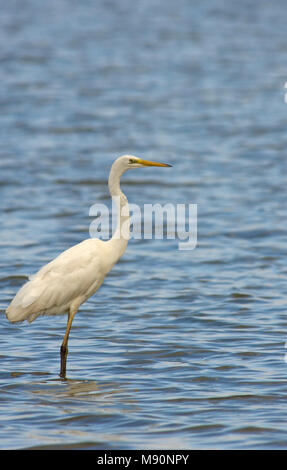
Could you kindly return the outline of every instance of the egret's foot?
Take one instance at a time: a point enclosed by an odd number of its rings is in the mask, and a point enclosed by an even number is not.
[[[62,378],[66,378],[66,363],[68,352],[68,348],[64,345],[62,345],[60,351],[61,362],[60,373],[60,377]]]

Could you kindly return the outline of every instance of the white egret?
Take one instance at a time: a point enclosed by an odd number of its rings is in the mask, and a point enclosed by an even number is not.
[[[35,274],[29,277],[29,281],[22,286],[6,310],[6,316],[10,322],[33,321],[40,315],[47,315],[68,314],[67,325],[60,351],[61,364],[59,373],[62,378],[66,378],[66,363],[68,351],[68,340],[71,327],[74,317],[80,306],[99,289],[107,274],[124,253],[127,247],[129,231],[129,214],[127,197],[120,190],[120,177],[126,170],[144,167],[168,167],[172,165],[143,160],[137,157],[129,155],[125,155],[115,160],[111,168],[108,184],[111,197],[115,197],[117,208],[117,227],[111,239],[105,242],[99,239],[87,239],[63,252],[53,260],[44,266]],[[127,233],[123,236],[122,229],[124,225]]]

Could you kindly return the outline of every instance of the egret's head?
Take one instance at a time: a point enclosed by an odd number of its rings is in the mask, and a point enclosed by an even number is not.
[[[135,156],[131,155],[126,155],[122,157],[121,157],[125,162],[127,169],[131,169],[138,168],[155,166],[156,167],[171,167],[171,165],[169,164],[161,163],[145,160]]]
[[[120,191],[120,178],[122,174],[128,170],[137,168],[150,167],[154,166],[155,167],[169,167],[172,165],[161,163],[144,160],[138,157],[131,155],[123,155],[115,160],[111,168],[109,179],[109,186],[111,195],[117,195]]]

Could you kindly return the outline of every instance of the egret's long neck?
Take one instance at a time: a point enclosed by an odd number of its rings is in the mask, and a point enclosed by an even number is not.
[[[110,246],[112,250],[113,254],[113,261],[117,262],[120,257],[122,256],[126,249],[129,238],[130,232],[130,221],[128,200],[121,190],[120,185],[120,178],[124,170],[122,170],[116,166],[113,165],[110,174],[108,183],[109,187],[110,194],[113,200],[113,212],[116,206],[117,216],[117,223],[116,228],[111,239],[107,242]]]

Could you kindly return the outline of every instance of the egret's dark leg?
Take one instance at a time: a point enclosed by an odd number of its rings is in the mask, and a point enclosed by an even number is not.
[[[65,378],[66,376],[66,363],[68,352],[68,340],[71,327],[72,323],[74,317],[77,312],[77,309],[74,310],[70,309],[68,316],[66,331],[64,337],[60,350],[61,364],[60,373],[60,377]]]

